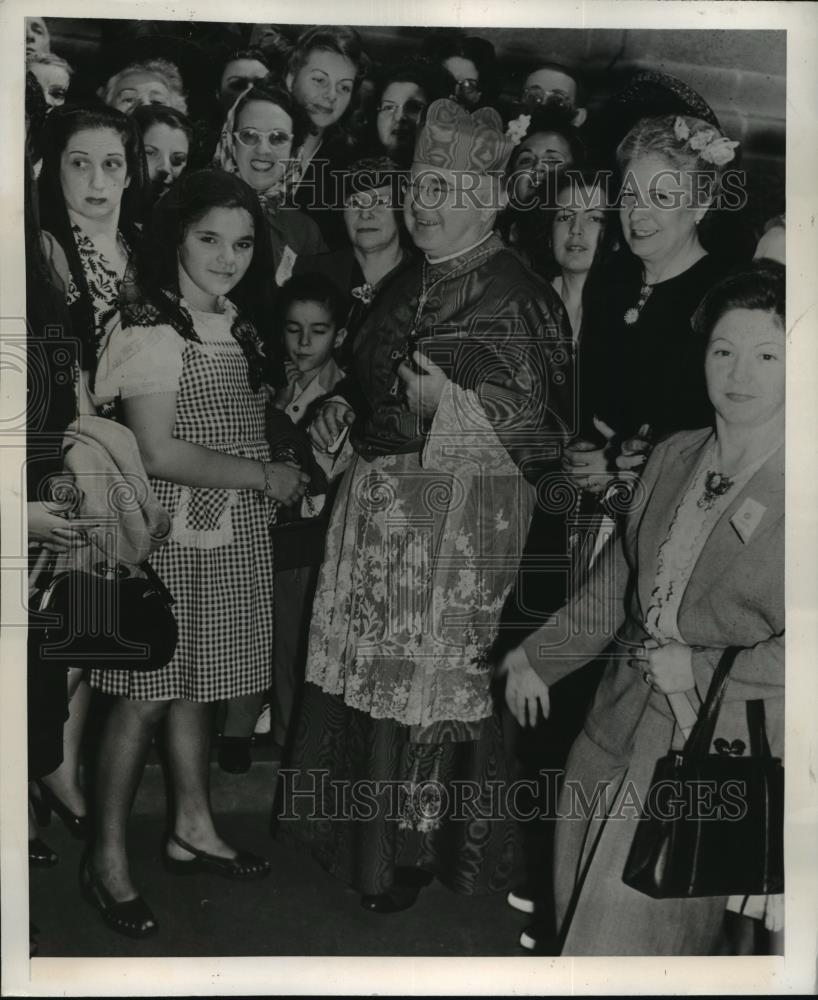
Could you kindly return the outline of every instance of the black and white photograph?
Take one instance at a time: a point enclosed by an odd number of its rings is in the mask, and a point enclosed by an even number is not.
[[[210,3],[182,11],[152,3],[36,5],[26,0],[2,12],[6,131],[2,273],[3,701],[3,995],[299,993],[813,992],[817,941],[815,678],[816,407],[815,193],[818,8],[815,4],[649,2],[522,5],[518,10],[412,8]]]

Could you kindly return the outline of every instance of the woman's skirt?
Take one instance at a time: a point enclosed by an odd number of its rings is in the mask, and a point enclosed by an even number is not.
[[[622,876],[639,817],[649,789],[657,760],[668,752],[673,735],[673,722],[648,705],[635,734],[633,752],[628,761],[613,756],[581,732],[570,752],[560,798],[555,851],[555,900],[564,956],[598,956],[621,955],[641,956],[708,955],[717,954],[727,898],[653,899],[623,884]]]
[[[505,891],[510,886],[517,857],[517,827],[505,800],[508,785],[499,722],[493,717],[478,725],[476,740],[446,742],[444,725],[440,743],[410,743],[410,728],[388,719],[375,719],[307,682],[289,766],[279,772],[282,794],[278,822],[279,836],[306,844],[325,869],[363,894],[383,894],[393,885],[395,865],[417,866],[435,874],[447,887],[461,894],[476,895]]]

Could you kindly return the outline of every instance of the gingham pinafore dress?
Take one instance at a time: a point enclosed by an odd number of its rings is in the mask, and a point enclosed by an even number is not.
[[[93,670],[91,684],[107,693],[142,700],[184,699],[199,702],[209,702],[265,690],[271,683],[273,624],[273,559],[268,525],[272,506],[258,491],[184,487],[164,480],[150,480],[159,502],[169,511],[173,521],[171,540],[151,557],[150,562],[175,598],[174,612],[179,626],[179,641],[173,660],[165,667],[148,672]],[[231,314],[208,314],[190,311],[202,343],[186,342],[182,353],[183,367],[177,397],[175,437],[222,452],[259,460],[270,460],[270,451],[264,435],[264,396],[250,389],[246,358],[230,331]]]

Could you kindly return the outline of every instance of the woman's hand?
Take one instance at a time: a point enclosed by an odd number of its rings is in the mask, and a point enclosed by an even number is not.
[[[49,511],[44,503],[33,501],[27,503],[28,536],[30,541],[39,543],[47,550],[54,553],[66,553],[76,548],[80,548],[89,544],[89,540],[84,530],[71,526],[71,522],[65,518]]]
[[[667,695],[679,692],[688,692],[696,686],[692,665],[692,648],[686,645],[675,641],[660,645],[650,638],[631,660],[631,665],[641,670],[645,681],[655,689]]]
[[[644,423],[634,436],[625,440],[622,444],[620,453],[615,460],[616,467],[621,471],[628,471],[641,470],[648,458],[653,448],[650,425]]]
[[[318,411],[309,427],[308,432],[312,444],[320,451],[328,453],[337,440],[344,428],[352,424],[356,418],[351,406],[344,400],[336,399],[327,401]]]
[[[449,378],[442,369],[416,349],[411,357],[422,371],[417,374],[404,360],[398,368],[398,373],[405,383],[407,402],[410,412],[428,419],[433,418],[439,405],[444,390]]]
[[[522,727],[536,725],[538,704],[544,718],[548,717],[550,710],[549,688],[532,668],[522,647],[518,647],[505,655],[497,668],[497,676],[506,676],[505,697],[507,706]]]
[[[571,477],[577,487],[595,494],[604,493],[613,477],[610,468],[610,443],[616,432],[601,420],[594,416],[593,421],[595,426],[605,439],[605,443],[600,449],[591,442],[583,439],[574,440],[564,451],[562,463],[563,472]]]
[[[265,483],[269,484],[268,495],[286,506],[290,506],[303,498],[306,488],[310,481],[310,476],[300,470],[299,466],[289,463],[281,463],[271,462],[265,464]]]

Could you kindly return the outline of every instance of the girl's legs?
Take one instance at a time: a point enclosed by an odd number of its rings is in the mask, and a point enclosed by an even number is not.
[[[83,816],[87,813],[85,797],[80,781],[80,759],[82,738],[91,697],[91,689],[83,677],[83,668],[71,668],[68,672],[68,684],[69,716],[64,725],[63,732],[63,763],[55,770],[40,780],[77,816]]]
[[[134,899],[138,894],[130,878],[126,848],[126,827],[133,801],[142,775],[152,736],[158,723],[168,710],[169,701],[134,701],[120,696],[115,702],[106,721],[98,753],[95,788],[95,834],[92,855],[92,864],[95,874],[116,902]]]
[[[172,704],[168,715],[167,740],[170,771],[174,794],[172,831],[188,843],[201,850],[221,857],[234,858],[237,852],[216,833],[210,803],[209,780],[210,737],[213,705],[176,699]],[[188,860],[192,855],[173,841],[168,841],[167,855],[178,860]]]

